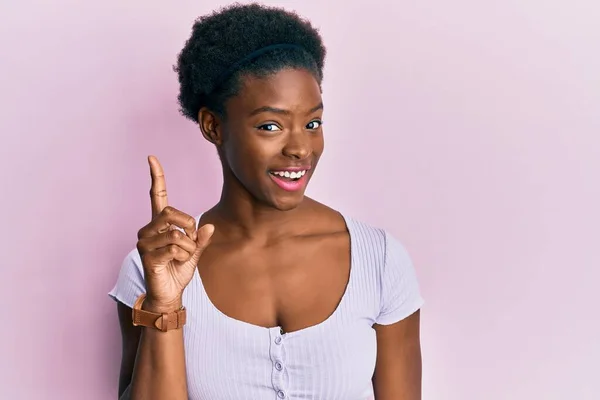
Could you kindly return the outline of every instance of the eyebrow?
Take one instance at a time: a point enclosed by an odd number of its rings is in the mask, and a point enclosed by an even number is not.
[[[250,116],[254,116],[261,113],[265,112],[269,112],[284,115],[289,115],[292,113],[288,110],[282,109],[274,107],[268,106],[264,106],[256,109],[252,111],[249,115]],[[310,114],[322,109],[323,109],[323,104],[321,101],[318,105],[310,109],[306,114]]]

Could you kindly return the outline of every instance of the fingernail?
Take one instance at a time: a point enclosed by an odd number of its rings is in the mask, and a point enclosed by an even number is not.
[[[212,235],[213,234],[215,229],[214,225],[210,224],[208,224],[206,230],[208,235]]]

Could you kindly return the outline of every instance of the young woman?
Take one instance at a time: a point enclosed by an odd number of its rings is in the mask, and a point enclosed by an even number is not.
[[[155,157],[149,157],[152,180],[151,196],[152,220],[139,231],[137,247],[126,258],[111,296],[117,301],[123,344],[119,394],[125,398],[170,400],[229,399],[417,400],[421,398],[421,357],[419,335],[419,312],[422,302],[411,261],[403,246],[387,232],[367,225],[303,195],[324,149],[321,88],[325,49],[316,29],[292,12],[256,5],[234,5],[199,19],[178,60],[181,113],[198,124],[203,136],[216,147],[223,168],[223,187],[219,203],[196,218],[168,205],[164,171]]]

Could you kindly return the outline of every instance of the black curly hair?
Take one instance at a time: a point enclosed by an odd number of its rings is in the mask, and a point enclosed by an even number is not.
[[[306,69],[312,73],[320,85],[323,77],[323,70],[326,51],[318,31],[311,23],[292,12],[279,8],[253,4],[244,5],[234,4],[197,19],[193,26],[191,35],[178,57],[177,64],[174,69],[178,74],[180,89],[178,97],[182,115],[198,123],[198,112],[203,106],[225,118],[225,101],[239,92],[242,76],[250,75],[262,77],[276,72],[286,67]],[[268,50],[258,56],[243,62],[250,55],[268,46]]]

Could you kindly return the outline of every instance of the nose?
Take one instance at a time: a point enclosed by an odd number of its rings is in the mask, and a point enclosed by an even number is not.
[[[284,147],[283,146],[282,152],[285,156],[289,158],[302,160],[308,157],[312,152],[312,145],[309,137],[309,133],[300,130],[298,131],[294,131],[289,134],[287,140]]]

